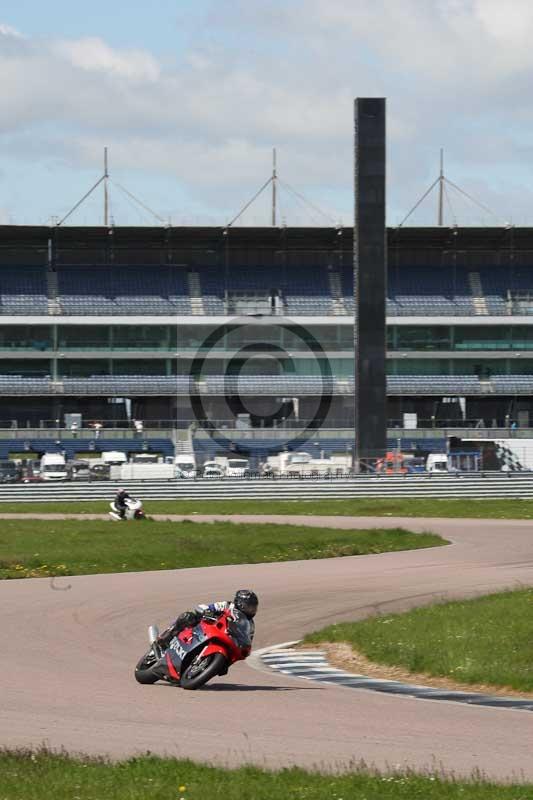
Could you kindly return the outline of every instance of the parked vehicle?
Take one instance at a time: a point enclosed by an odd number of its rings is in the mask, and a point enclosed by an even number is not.
[[[21,479],[22,473],[20,468],[15,461],[9,460],[2,460],[0,463],[0,484],[17,482]]]
[[[427,458],[426,468],[429,473],[438,474],[446,474],[450,471],[448,461],[448,457],[444,452],[439,454],[429,454]]]
[[[269,456],[262,467],[262,475],[273,478],[286,476],[295,478],[302,477],[344,477],[350,474],[351,468],[351,455],[334,455],[328,458],[324,457],[313,457],[310,453],[303,451],[297,452],[282,452],[275,456]]]
[[[110,518],[116,521],[121,521],[142,520],[147,518],[143,510],[143,505],[141,500],[130,498],[126,498],[125,503],[126,507],[124,516],[121,515],[120,511],[115,504],[115,502],[111,502],[110,505],[111,510],[109,513]]]
[[[74,460],[67,463],[70,480],[77,481],[84,481],[89,480],[91,476],[90,469],[90,464],[88,461],[78,460]]]
[[[132,480],[173,480],[175,477],[175,468],[172,464],[158,463],[131,462],[129,463],[110,467],[110,476],[112,480],[116,480],[122,483]]]
[[[215,462],[223,469],[225,477],[246,477],[249,472],[249,462],[247,458],[229,457],[215,457]]]
[[[137,464],[153,464],[162,463],[162,459],[158,454],[150,453],[137,453],[132,455],[130,459],[130,463]]]
[[[225,473],[224,468],[219,464],[215,461],[209,461],[204,463],[202,470],[202,478],[223,478]]]
[[[226,674],[230,666],[236,662],[247,658],[251,651],[252,639],[250,623],[246,616],[236,609],[228,609],[219,616],[211,618],[204,618],[193,628],[186,628],[170,641],[168,649],[164,650],[157,644],[158,630],[156,626],[150,626],[149,631],[150,650],[137,662],[134,675],[137,681],[143,684],[152,684],[160,680],[179,685],[185,689],[196,690],[218,675]]]
[[[90,475],[90,480],[110,480],[110,468],[109,464],[105,464],[100,462],[96,462],[98,463],[91,464],[89,469]]]
[[[101,457],[101,463],[111,466],[112,465],[119,465],[127,463],[127,457],[125,452],[119,451],[103,451]]]
[[[426,459],[421,456],[415,456],[406,462],[407,474],[424,474],[426,471]]]
[[[40,461],[36,460],[29,460],[26,465],[24,472],[23,483],[30,483],[39,482],[43,480],[41,473]]]
[[[66,481],[69,477],[65,459],[64,456],[58,453],[45,453],[42,457],[40,465],[41,472],[41,476],[44,481]]]
[[[181,454],[174,457],[175,473],[176,478],[195,478],[197,472],[195,458],[194,454]]]

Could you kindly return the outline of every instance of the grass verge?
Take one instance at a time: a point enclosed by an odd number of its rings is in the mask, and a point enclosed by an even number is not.
[[[306,501],[241,500],[213,501],[195,500],[145,501],[146,512],[154,514],[256,514],[392,516],[458,518],[533,519],[533,500],[513,498],[497,499],[447,498],[396,498],[392,499],[370,498]],[[72,502],[0,502],[0,513],[98,513],[108,513],[109,507],[106,501]],[[137,491],[142,498],[142,486]]]
[[[451,678],[463,684],[491,686],[529,693],[533,692],[533,589],[493,594],[467,601],[457,601],[420,608],[406,613],[374,617],[358,622],[332,625],[306,637],[305,641],[311,643],[327,642],[348,643],[373,663],[402,667],[410,673]]]
[[[136,524],[115,524],[108,521],[85,521],[3,520],[0,529],[0,578],[43,577],[52,576],[169,569],[235,564],[273,562],[358,555],[445,545],[445,540],[431,533],[416,534],[402,529],[353,531],[285,525],[236,524],[226,521],[209,523],[148,521]]]
[[[0,795],[3,800],[40,800],[44,797],[52,797],[56,800],[93,800],[100,797],[109,800],[168,800],[198,800],[205,798],[232,800],[285,800],[289,798],[311,800],[447,800],[533,800],[533,784],[498,785],[474,776],[470,781],[451,780],[438,775],[422,776],[411,773],[376,775],[362,768],[344,775],[324,775],[295,768],[272,772],[252,767],[229,770],[199,765],[190,761],[156,757],[149,755],[111,764],[101,759],[71,758],[63,754],[0,750]]]

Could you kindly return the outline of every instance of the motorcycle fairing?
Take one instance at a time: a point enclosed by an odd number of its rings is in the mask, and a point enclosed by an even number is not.
[[[219,653],[223,655],[227,658],[227,648],[215,641],[211,640],[201,651],[200,654],[202,657],[207,656],[213,654]]]
[[[179,681],[180,677],[180,673],[176,669],[173,663],[173,661],[169,650],[165,654],[165,659],[168,672],[170,677],[174,680]]]
[[[190,628],[185,629],[176,636],[171,639],[168,650],[166,652],[166,664],[170,677],[175,680],[179,680],[179,676],[183,670],[183,665],[187,657],[194,652],[198,651],[207,638],[201,627],[197,626],[194,630]]]

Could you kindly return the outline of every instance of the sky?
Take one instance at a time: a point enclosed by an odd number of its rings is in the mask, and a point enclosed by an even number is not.
[[[1,0],[0,11],[0,224],[52,224],[62,218],[102,175],[104,146],[109,149],[111,216],[116,225],[158,224],[158,218],[175,225],[224,225],[238,213],[271,174],[272,148],[276,148],[280,181],[278,221],[290,225],[351,224],[353,219],[353,99],[357,97],[387,97],[387,224],[398,225],[438,175],[440,147],[444,148],[446,177],[485,206],[474,205],[449,184],[445,199],[445,224],[485,225],[494,224],[533,225],[533,46],[533,4],[528,0],[329,0],[112,0],[94,0],[84,5],[63,0]],[[79,225],[101,224],[104,213],[101,185],[67,221]],[[270,196],[266,190],[239,221],[249,225],[269,224]],[[408,224],[435,224],[438,213],[435,191],[408,219]],[[158,216],[138,205],[119,188],[124,187]]]

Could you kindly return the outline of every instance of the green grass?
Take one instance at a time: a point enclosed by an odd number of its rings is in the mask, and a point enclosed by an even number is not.
[[[400,529],[351,531],[286,525],[235,524],[230,522],[197,523],[189,521],[177,522],[146,522],[126,525],[104,521],[77,521],[3,520],[0,529],[0,578],[38,577],[183,568],[232,564],[274,562],[347,556],[444,545],[446,541],[431,533],[418,534]]]
[[[305,638],[309,642],[347,642],[373,662],[401,666],[409,671],[435,676],[446,676],[466,684],[486,684],[499,687],[506,687],[525,692],[533,692],[533,589],[494,594],[467,601],[457,601],[420,608],[407,613],[374,617],[360,622],[332,625]]]
[[[272,772],[252,767],[229,770],[199,765],[190,761],[156,757],[148,755],[112,764],[101,759],[70,758],[64,754],[0,751],[0,797],[4,800],[41,800],[46,797],[64,800],[201,800],[331,800],[533,800],[533,784],[500,785],[487,782],[475,776],[469,781],[447,779],[439,775],[421,776],[409,772],[377,775],[361,768],[344,775],[324,775],[295,768]]]
[[[211,501],[195,500],[145,501],[146,513],[203,514],[229,514],[234,513],[265,514],[351,515],[360,516],[456,517],[477,518],[533,519],[533,500],[511,499],[487,499],[455,498],[437,499],[404,498],[400,499],[359,498],[351,499],[304,501],[243,500]],[[106,501],[76,502],[58,503],[0,503],[0,512],[39,513],[54,512],[75,513],[105,513],[110,509]],[[142,498],[142,487],[138,491]]]

